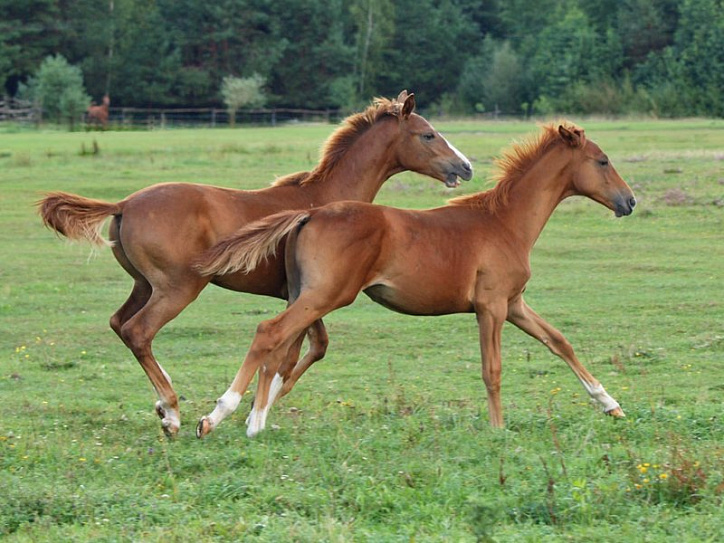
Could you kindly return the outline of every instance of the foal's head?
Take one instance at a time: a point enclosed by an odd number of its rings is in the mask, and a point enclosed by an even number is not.
[[[455,187],[459,185],[458,177],[467,180],[471,179],[473,171],[470,161],[452,145],[420,115],[414,113],[415,105],[415,96],[404,91],[398,96],[397,101],[402,104],[398,119],[399,132],[396,141],[396,156],[402,167],[407,170],[415,171],[442,181],[449,187]]]
[[[572,195],[581,195],[589,197],[614,211],[617,217],[631,214],[636,204],[636,200],[632,190],[620,176],[600,147],[586,138],[583,129],[570,125],[559,125],[558,133],[562,139],[572,150],[574,154],[573,163]]]

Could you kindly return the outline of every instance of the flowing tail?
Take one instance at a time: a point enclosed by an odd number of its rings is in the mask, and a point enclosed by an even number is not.
[[[222,275],[239,271],[247,273],[253,270],[263,261],[276,254],[276,250],[281,240],[295,228],[300,222],[310,216],[310,211],[289,210],[281,212],[251,223],[217,244],[204,253],[195,266],[196,270],[203,275]]]
[[[112,245],[109,241],[102,237],[101,232],[104,223],[110,216],[120,214],[124,203],[111,203],[99,200],[91,199],[63,192],[52,192],[37,203],[39,213],[45,225],[71,240],[85,240],[94,245]]]

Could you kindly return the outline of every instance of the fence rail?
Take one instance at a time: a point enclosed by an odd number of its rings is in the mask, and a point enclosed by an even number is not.
[[[109,124],[130,127],[145,127],[151,129],[177,126],[208,127],[227,126],[231,124],[228,110],[217,108],[177,108],[173,109],[149,108],[111,108],[109,110]],[[279,123],[298,122],[329,122],[337,119],[339,112],[331,109],[321,110],[296,109],[292,108],[272,108],[262,109],[238,110],[234,120],[239,124],[266,125],[275,126]]]
[[[33,106],[31,102],[8,97],[3,97],[0,101],[0,121],[27,122],[37,122],[39,110]]]
[[[219,108],[154,108],[110,107],[109,112],[109,129],[120,128],[162,129],[168,127],[217,127],[230,125],[230,116],[228,110]],[[236,114],[235,122],[241,125],[274,125],[293,122],[329,122],[338,120],[340,112],[335,109],[315,110],[291,108],[240,109]],[[42,110],[29,102],[6,97],[0,99],[0,122],[40,123]]]

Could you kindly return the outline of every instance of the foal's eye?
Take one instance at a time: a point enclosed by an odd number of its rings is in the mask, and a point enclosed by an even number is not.
[[[608,166],[609,162],[608,159],[600,159],[599,161],[598,159],[598,164],[603,167]]]
[[[436,138],[434,133],[424,133],[426,134],[422,134],[422,138],[426,141],[431,141]]]

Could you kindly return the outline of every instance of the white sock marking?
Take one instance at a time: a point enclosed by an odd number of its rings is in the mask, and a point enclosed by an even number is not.
[[[602,385],[594,386],[582,380],[581,382],[588,393],[591,397],[593,399],[603,406],[604,412],[609,412],[620,407],[620,405],[607,393]]]
[[[269,398],[265,409],[267,409],[272,405],[282,388],[284,381],[282,377],[277,373],[274,377],[270,386],[269,394]]]
[[[211,425],[214,427],[225,418],[236,410],[241,400],[241,395],[238,393],[228,389],[217,401],[216,406],[211,414],[207,418],[211,420]]]
[[[265,428],[266,420],[270,408],[283,386],[283,378],[277,373],[274,377],[270,386],[266,405],[261,409],[257,409],[256,403],[247,420],[247,437],[253,437]]]

